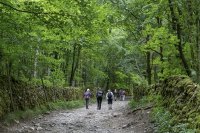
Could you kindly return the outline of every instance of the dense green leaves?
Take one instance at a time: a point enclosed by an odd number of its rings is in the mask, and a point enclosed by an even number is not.
[[[67,0],[50,1],[44,0],[36,0],[32,1],[22,0],[15,1],[11,0],[0,1],[0,32],[0,41],[1,73],[27,80],[35,79],[47,81],[47,80],[56,86],[64,85],[103,86],[107,88],[114,87],[119,87],[128,88],[134,84],[141,84],[141,80],[147,78],[149,83],[156,82],[161,78],[175,74],[187,74],[192,77],[198,82],[200,66],[199,60],[199,16],[198,1],[184,0],[177,1],[171,0],[167,1],[159,0],[154,1],[148,0],[137,0],[133,1],[127,0],[114,0],[110,1],[106,0]],[[56,84],[53,83],[57,78]]]

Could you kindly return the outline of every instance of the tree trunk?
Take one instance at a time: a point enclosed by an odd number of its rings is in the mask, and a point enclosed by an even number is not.
[[[151,60],[151,55],[149,51],[147,53],[147,71],[146,69],[147,75],[147,79],[149,86],[151,83],[151,62],[150,64]]]
[[[175,15],[174,8],[172,2],[172,0],[168,0],[169,4],[170,11],[171,13],[172,23],[172,27],[174,31],[176,31],[177,36],[179,40],[178,45],[177,43],[177,48],[179,52],[179,57],[181,60],[184,68],[187,74],[187,75],[191,77],[191,71],[188,64],[187,63],[185,56],[183,52],[182,40],[181,33],[182,32],[180,24],[178,21],[178,20]]]
[[[69,83],[70,87],[71,86],[75,85],[73,84],[74,82],[74,78],[76,70],[78,67],[80,56],[81,48],[82,47],[76,44],[74,46],[73,53],[72,62],[71,73]]]
[[[62,69],[64,73],[65,77],[65,82],[68,83],[69,83],[68,69],[70,57],[70,52],[68,49],[66,52],[65,50],[65,54],[64,57],[65,61],[62,65]]]
[[[39,36],[38,38],[38,42],[37,47],[35,51],[35,55],[34,66],[34,70],[33,77],[36,78],[37,76],[37,67],[38,61],[39,49],[39,45],[41,40]]]
[[[195,69],[196,64],[197,60],[195,57],[194,45],[192,44],[194,44],[192,40],[193,38],[192,37],[194,22],[193,21],[192,4],[191,0],[186,0],[187,8],[188,8],[187,11],[189,13],[188,16],[188,27],[187,27],[189,31],[188,36],[188,40],[190,44],[191,56],[192,63],[192,67]]]
[[[199,18],[197,18],[196,23],[196,47],[197,59],[197,63],[196,61],[197,65],[197,71],[196,69],[197,73],[196,71],[197,75],[197,81],[199,84],[200,76],[200,48],[199,41],[200,31],[199,33],[200,29],[200,22]]]
[[[149,86],[151,83],[151,54],[148,50],[146,54],[147,67],[146,71],[147,75],[147,79]],[[149,39],[149,36],[147,36],[146,41],[147,43]]]
[[[7,65],[7,69],[8,83],[8,88],[10,100],[10,112],[15,110],[13,96],[12,85],[11,81],[11,77],[12,63],[11,61],[8,61]]]
[[[160,57],[160,61],[163,63],[164,62],[163,55],[163,48],[164,47],[160,46],[160,55],[159,53]],[[162,27],[162,22],[160,18],[158,16],[157,19],[158,27]],[[162,74],[164,70],[162,66],[161,68],[161,72]]]

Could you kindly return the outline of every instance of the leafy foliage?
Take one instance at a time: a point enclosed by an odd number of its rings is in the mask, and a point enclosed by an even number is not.
[[[196,0],[181,0],[177,1],[173,0],[133,0],[61,0],[55,1],[35,0],[31,1],[25,0],[0,0],[0,74],[9,77],[8,82],[9,86],[7,90],[12,95],[12,87],[11,77],[25,81],[37,85],[59,87],[73,86],[94,88],[95,87],[101,87],[107,89],[121,88],[126,89],[134,96],[139,95],[141,97],[149,91],[146,88],[148,84],[156,83],[165,78],[174,75],[187,75],[193,79],[197,84],[200,80],[200,58],[199,31],[200,27],[199,8],[200,1]],[[11,101],[15,100],[8,96]],[[8,103],[12,106],[12,103]]]

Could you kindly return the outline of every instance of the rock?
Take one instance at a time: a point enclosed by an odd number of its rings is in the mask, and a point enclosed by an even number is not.
[[[93,115],[95,113],[90,112],[86,115]]]
[[[40,123],[36,123],[35,125],[34,123],[34,126],[39,127],[40,125]]]
[[[123,129],[127,127],[127,125],[123,125],[122,128]]]
[[[50,123],[49,126],[51,127],[53,127],[57,124],[53,123]]]
[[[85,116],[85,119],[91,119],[93,117],[89,116]]]
[[[37,127],[36,130],[39,131],[43,129],[42,127]]]
[[[67,125],[67,123],[63,122],[64,123],[60,123],[63,125]]]
[[[27,129],[29,127],[27,126],[26,125],[21,128],[23,129]]]
[[[48,111],[43,114],[49,115],[51,113]]]
[[[13,121],[17,124],[21,123],[17,120],[15,120]]]
[[[48,131],[52,131],[53,130],[47,128],[44,130]]]
[[[132,124],[133,123],[129,123],[127,124],[122,126],[123,129],[131,126]]]
[[[34,130],[36,129],[33,127],[29,127],[29,129],[33,131]]]
[[[28,132],[29,133],[34,131],[36,129],[34,127],[26,126],[27,125],[23,126],[21,132]]]
[[[45,127],[49,124],[46,123],[41,123],[41,127]]]
[[[115,113],[113,113],[113,117],[116,117],[120,114]]]
[[[70,129],[73,129],[73,127],[71,126],[67,127]]]
[[[18,131],[17,129],[17,133],[22,133],[23,131],[23,129],[19,129]]]
[[[95,124],[94,128],[100,128],[100,126],[96,126]]]
[[[41,115],[39,115],[38,119],[42,119],[44,117]]]
[[[94,131],[94,129],[90,128],[89,131]]]

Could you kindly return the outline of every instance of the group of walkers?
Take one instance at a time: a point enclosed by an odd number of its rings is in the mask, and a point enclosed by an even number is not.
[[[120,91],[119,89],[119,93],[116,88],[114,91],[114,93],[109,89],[107,93],[106,92],[106,97],[108,104],[108,109],[111,110],[112,110],[113,99],[114,100],[116,101],[119,94],[119,97],[120,101],[124,101],[125,99],[125,91],[121,89]],[[101,110],[101,106],[104,94],[103,89],[102,91],[99,87],[96,93],[97,105],[97,110]],[[84,93],[84,97],[86,104],[86,109],[89,109],[89,99],[91,98],[92,94],[88,88]]]

